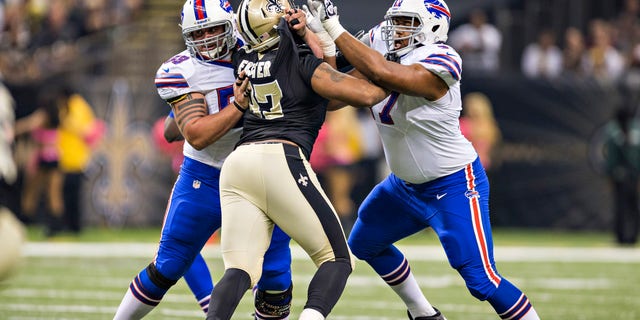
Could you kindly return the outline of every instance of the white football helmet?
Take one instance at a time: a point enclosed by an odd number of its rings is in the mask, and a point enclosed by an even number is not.
[[[388,9],[385,17],[386,23],[382,28],[382,39],[386,42],[389,53],[395,53],[400,56],[406,53],[414,47],[420,44],[429,44],[441,42],[445,42],[447,38],[451,15],[447,5],[443,0],[395,0],[394,4]],[[411,25],[404,25],[394,24],[394,19],[399,18],[407,18],[411,19]],[[394,42],[408,40],[408,45],[404,47],[396,48]]]
[[[182,34],[186,45],[192,56],[201,58],[205,60],[213,60],[222,58],[226,56],[236,44],[237,39],[235,35],[233,23],[233,8],[227,0],[187,0],[183,7],[181,15],[181,22]],[[205,30],[212,27],[220,25],[224,27],[224,32],[218,35],[210,37],[205,36],[204,38],[196,40],[193,36],[193,31]]]
[[[262,52],[274,46],[279,43],[280,38],[276,28],[280,20],[285,14],[286,9],[293,8],[289,0],[243,0],[238,9],[237,14],[237,23],[238,29],[246,43],[248,47],[248,51],[254,51]]]

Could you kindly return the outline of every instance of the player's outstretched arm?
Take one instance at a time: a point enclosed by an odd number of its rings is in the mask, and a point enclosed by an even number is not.
[[[284,17],[288,23],[290,29],[298,35],[309,47],[312,51],[315,56],[321,59],[323,58],[323,50],[321,46],[320,41],[315,33],[310,31],[307,27],[306,15],[304,11],[299,9],[287,9],[287,13]]]
[[[373,82],[387,89],[405,94],[424,97],[430,100],[436,100],[446,94],[448,87],[442,79],[418,64],[404,65],[391,61],[387,61],[383,55],[367,46],[344,29],[340,24],[337,9],[330,0],[308,0],[311,14],[320,19],[323,27],[334,41],[341,52],[354,67]]]
[[[366,80],[357,78],[333,69],[328,63],[325,62],[316,68],[311,79],[311,85],[315,92],[324,97],[331,100],[338,100],[355,107],[370,107],[381,101],[388,95],[388,91]]]
[[[448,87],[442,79],[419,64],[405,65],[387,60],[378,52],[368,47],[347,32],[343,32],[335,41],[337,46],[352,65],[360,72],[373,82],[390,90],[405,94],[416,96],[421,96],[433,101],[438,99],[448,92]]]

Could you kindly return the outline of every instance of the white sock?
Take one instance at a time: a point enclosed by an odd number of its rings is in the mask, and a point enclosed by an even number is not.
[[[113,319],[116,320],[124,320],[141,319],[151,311],[155,308],[154,307],[143,303],[133,296],[130,289],[128,289],[119,306]]]
[[[413,318],[423,316],[430,316],[436,314],[436,311],[426,298],[420,289],[417,282],[414,277],[411,271],[405,281],[398,285],[391,287],[403,301],[407,307]]]
[[[304,309],[301,313],[298,319],[301,320],[324,320],[325,318],[320,312],[314,309]]]
[[[529,310],[520,320],[540,320],[540,319],[537,313],[533,307],[532,305],[531,308]]]

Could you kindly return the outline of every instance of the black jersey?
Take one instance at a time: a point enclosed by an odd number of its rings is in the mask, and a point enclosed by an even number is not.
[[[254,51],[247,53],[244,48],[237,51],[233,57],[234,69],[237,74],[244,69],[250,78],[251,93],[249,109],[244,118],[244,129],[238,145],[242,143],[272,139],[282,139],[291,141],[299,145],[308,160],[319,130],[325,119],[327,100],[314,92],[311,86],[311,78],[315,70],[323,61],[314,56],[308,46],[297,44],[283,17],[278,26],[280,40],[278,48],[270,50],[264,55]]]

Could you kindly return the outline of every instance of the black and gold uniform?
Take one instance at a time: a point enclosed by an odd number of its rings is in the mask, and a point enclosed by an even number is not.
[[[304,309],[314,309],[326,317],[342,294],[348,277],[355,265],[337,215],[320,184],[308,161],[312,148],[325,117],[327,100],[314,92],[311,86],[311,79],[317,67],[322,63],[305,45],[297,44],[284,19],[278,25],[280,40],[278,47],[262,53],[239,50],[234,56],[236,75],[243,70],[250,79],[251,96],[249,108],[244,117],[244,129],[237,147],[228,157],[223,166],[220,180],[222,212],[221,246],[226,272],[214,290],[209,311],[209,319],[229,319],[245,290],[257,283],[261,275],[263,256],[269,244],[275,223],[296,241],[311,257],[318,269],[309,286],[309,296]]]

